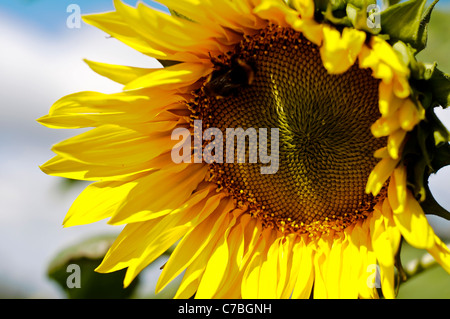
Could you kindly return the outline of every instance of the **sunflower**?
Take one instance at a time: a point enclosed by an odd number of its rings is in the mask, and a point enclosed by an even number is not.
[[[160,61],[163,68],[149,69],[85,61],[94,71],[125,86],[120,93],[81,92],[64,97],[53,105],[49,113],[37,121],[51,128],[93,128],[52,147],[56,156],[41,167],[46,174],[92,182],[74,202],[64,221],[66,227],[109,219],[109,225],[126,225],[98,268],[98,272],[113,272],[127,267],[124,285],[128,286],[139,273],[168,249],[176,245],[161,273],[156,289],[160,291],[175,278],[184,272],[175,298],[362,298],[395,297],[402,271],[398,256],[402,239],[417,248],[427,250],[446,271],[450,273],[450,251],[429,226],[425,213],[448,216],[433,198],[427,184],[428,177],[450,162],[449,134],[433,112],[436,106],[447,107],[450,103],[450,78],[433,64],[420,63],[415,57],[426,45],[428,22],[435,3],[425,9],[425,0],[413,0],[393,5],[380,12],[372,0],[325,1],[301,0],[159,0],[172,14],[161,12],[139,3],[136,8],[114,0],[115,11],[83,17],[84,21],[99,28],[136,50]],[[223,145],[233,145],[235,138],[245,140],[244,158],[227,148],[230,161],[220,160]],[[233,136],[220,138],[208,129],[224,132],[231,128],[242,129]],[[270,166],[277,168],[268,173],[262,171]],[[254,127],[257,139],[248,132]]]

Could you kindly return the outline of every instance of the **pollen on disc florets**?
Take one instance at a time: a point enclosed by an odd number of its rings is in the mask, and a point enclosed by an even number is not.
[[[300,33],[291,29],[271,25],[252,36],[245,36],[234,51],[212,59],[216,71],[205,82],[190,105],[194,118],[203,120],[205,128],[212,127],[219,128],[223,133],[228,128],[279,128],[279,170],[274,174],[260,174],[261,162],[249,163],[248,154],[246,163],[211,163],[211,178],[221,188],[234,197],[238,205],[247,205],[251,214],[261,219],[265,225],[278,228],[283,231],[311,231],[326,224],[341,229],[370,213],[378,199],[365,193],[367,178],[377,162],[373,155],[374,151],[386,145],[385,139],[377,139],[370,133],[370,127],[380,116],[378,109],[378,90],[379,80],[372,78],[370,69],[359,69],[357,63],[344,73],[336,75],[329,74],[324,67],[320,55],[319,48]],[[241,70],[236,71],[242,78],[233,81],[226,72],[237,66],[236,59],[252,67],[253,75]],[[236,85],[223,96],[219,81]],[[211,81],[215,81],[211,92]],[[251,81],[246,77],[252,75]]]

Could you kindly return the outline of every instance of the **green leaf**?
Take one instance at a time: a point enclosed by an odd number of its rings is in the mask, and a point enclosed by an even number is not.
[[[59,253],[50,263],[48,270],[48,277],[58,284],[70,299],[123,299],[131,296],[139,282],[138,277],[131,285],[125,289],[122,287],[126,269],[108,274],[101,274],[94,271],[101,262],[116,236],[102,236],[89,239],[71,246]]]
[[[378,34],[382,30],[377,24],[378,18],[380,14],[379,12],[379,8],[376,4],[376,0],[348,0],[344,1],[342,0],[320,1],[317,1],[317,7],[325,20],[330,22],[336,26],[342,26],[353,27],[360,30],[363,30],[372,34]],[[376,21],[372,21],[373,18]]]
[[[430,82],[430,86],[434,97],[437,102],[444,108],[450,106],[450,75],[446,74],[441,71],[436,67],[433,70],[431,77],[428,81]]]
[[[400,2],[402,0],[384,0],[382,1],[384,6],[387,7],[392,6]]]
[[[410,66],[413,78],[411,81],[412,86],[416,93],[420,93],[422,97],[426,96],[426,101],[421,101],[424,108],[427,109],[431,107],[441,106],[444,108],[450,106],[450,75],[443,72],[437,68],[437,63],[435,62],[432,64],[419,62],[411,60]]]
[[[399,40],[412,45],[415,49],[419,49],[422,45],[422,38],[425,32],[424,26],[422,26],[424,14],[423,13],[425,6],[427,0],[410,0],[410,1],[398,3],[389,7],[381,13],[381,21],[382,33],[388,33],[393,40]],[[429,21],[429,16],[426,17]]]

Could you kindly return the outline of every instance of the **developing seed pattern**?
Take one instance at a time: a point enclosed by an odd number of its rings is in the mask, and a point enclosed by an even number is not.
[[[369,69],[360,69],[356,63],[343,74],[334,75],[327,73],[320,56],[319,48],[300,33],[288,28],[271,25],[257,34],[245,37],[233,52],[214,58],[229,66],[237,54],[240,60],[251,62],[255,69],[255,76],[251,85],[240,88],[235,94],[224,98],[208,96],[200,88],[189,106],[193,113],[193,118],[202,119],[206,128],[215,127],[225,132],[226,128],[280,128],[279,153],[279,171],[275,174],[262,175],[260,171],[261,163],[251,163],[248,154],[246,163],[210,163],[211,179],[218,184],[218,190],[225,190],[235,198],[238,206],[247,206],[251,214],[261,219],[266,226],[275,227],[282,231],[315,233],[344,228],[367,216],[380,199],[364,193],[368,176],[378,161],[373,155],[376,150],[386,145],[386,139],[377,139],[370,133],[370,127],[380,116],[378,108],[378,90],[379,80],[374,79]],[[270,150],[270,136],[266,148]],[[247,141],[247,149],[253,147]]]

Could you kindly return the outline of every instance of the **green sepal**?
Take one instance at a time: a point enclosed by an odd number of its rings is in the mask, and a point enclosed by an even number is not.
[[[426,0],[410,0],[410,1],[398,3],[389,7],[380,14],[381,21],[382,33],[388,33],[393,41],[400,40],[413,46],[418,52],[425,47],[426,41],[426,25],[432,10],[428,10],[424,15],[424,11]],[[425,43],[424,40],[424,35],[425,37]]]
[[[438,148],[443,145],[447,144],[450,140],[450,133],[443,123],[441,121],[436,115],[434,112],[430,112],[428,119],[433,129],[434,139],[435,146]],[[441,165],[438,169],[442,167]]]
[[[346,15],[345,6],[344,9],[337,9],[333,6],[333,2],[329,2],[327,8],[324,12],[322,12],[323,15],[325,20],[328,21],[337,26],[345,26],[350,27],[352,24],[350,20]]]
[[[444,108],[450,106],[450,75],[443,72],[437,68],[437,64],[436,62],[432,64],[419,62],[413,60],[409,67],[412,71],[412,76],[411,83],[412,87],[423,95],[431,95],[430,101],[423,105],[425,109],[430,107],[441,106]]]
[[[325,21],[328,21],[337,26],[353,27],[360,30],[363,30],[372,34],[378,34],[381,30],[381,28],[373,28],[369,26],[369,16],[374,17],[380,13],[377,10],[373,13],[367,11],[371,4],[376,9],[378,9],[374,0],[354,0],[346,1],[338,0],[324,1],[318,0],[316,3],[316,9],[318,8]]]
[[[435,0],[427,9],[421,18],[418,31],[417,38],[416,46],[417,52],[418,53],[423,50],[426,46],[428,38],[428,23],[430,22],[431,14],[435,6],[439,0]]]

